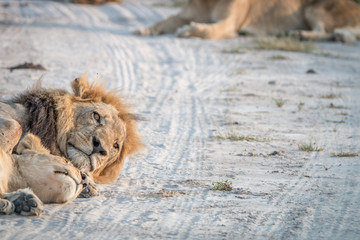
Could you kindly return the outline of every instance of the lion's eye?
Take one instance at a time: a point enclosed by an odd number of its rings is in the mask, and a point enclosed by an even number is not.
[[[119,149],[119,145],[116,141],[113,146],[115,149]]]
[[[93,117],[99,124],[101,122],[101,118],[99,114],[100,113],[94,112],[93,113]]]

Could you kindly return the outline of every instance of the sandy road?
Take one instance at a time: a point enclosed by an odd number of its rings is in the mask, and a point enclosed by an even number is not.
[[[28,218],[16,216],[0,216],[0,239],[81,239],[128,239],[173,239],[356,239],[360,234],[360,187],[360,157],[340,158],[330,156],[334,152],[359,152],[360,126],[360,45],[348,46],[332,43],[318,44],[316,52],[311,54],[252,50],[246,47],[238,54],[227,54],[222,51],[237,46],[251,46],[253,39],[236,38],[218,41],[204,41],[197,39],[176,39],[172,35],[152,38],[133,36],[130,31],[151,24],[179,10],[175,8],[153,6],[154,1],[146,2],[134,0],[118,5],[84,6],[48,1],[4,1],[0,3],[0,67],[10,67],[27,61],[43,65],[46,69],[43,86],[69,89],[69,81],[88,70],[90,78],[106,79],[108,88],[119,89],[137,112],[146,120],[138,123],[148,150],[129,160],[116,183],[101,186],[102,195],[91,199],[78,199],[66,205],[47,205],[44,215],[39,218]],[[11,71],[0,69],[1,94],[3,98],[25,89],[33,84],[45,72],[26,70]],[[228,179],[235,188],[229,192],[212,191],[211,182]],[[317,152],[303,152],[298,149],[298,145],[311,140],[324,150]],[[216,136],[229,134],[256,138],[252,141],[217,140]],[[287,100],[282,108],[277,107],[273,99]],[[334,99],[322,98],[329,93],[342,94]],[[286,60],[273,60],[276,55],[284,56]],[[308,69],[314,69],[318,74],[305,74]],[[280,154],[271,155],[275,151]]]

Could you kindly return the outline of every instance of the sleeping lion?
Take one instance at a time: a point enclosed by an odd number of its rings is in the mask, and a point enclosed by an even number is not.
[[[0,102],[0,119],[12,119],[19,123],[22,128],[24,134],[31,133],[40,138],[43,146],[53,155],[65,157],[77,168],[88,175],[88,186],[81,194],[86,197],[97,195],[95,183],[109,183],[115,181],[121,170],[125,157],[138,151],[142,146],[135,123],[135,116],[114,92],[105,91],[101,86],[93,84],[89,86],[86,74],[72,81],[73,93],[58,89],[46,89],[38,87],[21,94],[8,101]],[[4,136],[0,135],[0,142],[5,141]]]
[[[305,40],[337,40],[349,43],[353,43],[360,38],[360,6],[352,0],[189,0],[187,5],[176,15],[159,22],[153,26],[148,28],[138,30],[134,33],[141,35],[157,35],[177,32],[177,37],[197,37],[205,39],[218,39],[230,37],[234,35],[241,30],[253,34],[289,34]]]
[[[9,214],[14,213],[30,216],[38,216],[42,214],[43,210],[43,203],[65,203],[77,197],[86,185],[86,175],[82,173],[63,157],[51,155],[49,150],[42,145],[40,139],[34,135],[29,133],[24,136],[15,150],[17,154],[11,154],[5,151],[14,147],[15,141],[2,141],[0,148],[0,214]],[[1,135],[6,138],[19,139],[21,135],[21,129],[18,123],[13,120],[6,120],[2,119],[0,123],[0,127],[7,127],[7,131],[2,131],[2,133],[14,133],[16,134]],[[20,129],[20,131],[10,131],[13,129]]]

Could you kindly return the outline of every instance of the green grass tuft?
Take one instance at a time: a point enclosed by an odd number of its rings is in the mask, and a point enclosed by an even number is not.
[[[333,104],[333,103],[330,103],[329,107],[328,105],[328,108],[333,109],[348,109],[348,108],[344,106],[339,106]]]
[[[262,139],[255,137],[248,136],[238,135],[234,133],[228,133],[227,135],[223,135],[215,136],[214,139],[217,140],[222,140],[239,141],[249,141],[260,142],[264,142],[268,141],[266,139]]]
[[[320,98],[329,99],[341,98],[342,96],[342,94],[341,93],[337,94],[333,93],[328,93],[330,94],[321,95]]]
[[[228,181],[230,180],[226,180],[224,181],[212,182],[213,190],[222,191],[231,191],[233,189],[232,186],[232,182]]]
[[[269,59],[274,60],[285,60],[289,59],[289,58],[282,55],[274,55],[269,58]]]
[[[277,107],[281,108],[286,102],[287,101],[281,98],[276,99],[274,98],[273,98],[273,100],[277,106]]]
[[[304,108],[302,107],[306,104],[303,102],[299,102],[297,106],[299,111],[300,111]]]
[[[309,152],[318,152],[323,150],[323,148],[318,148],[320,147],[315,146],[315,142],[313,145],[312,141],[310,141],[307,143],[299,144],[298,146],[299,150]]]

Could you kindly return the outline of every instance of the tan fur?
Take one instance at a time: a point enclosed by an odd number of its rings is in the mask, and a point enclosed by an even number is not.
[[[170,17],[148,28],[138,30],[136,33],[142,35],[156,35],[177,32],[178,37],[197,37],[207,39],[219,39],[234,36],[238,31],[243,30],[255,34],[282,34],[289,33],[303,39],[324,40],[338,39],[347,42],[351,42],[360,37],[360,7],[352,0],[189,0],[187,5],[181,10],[179,14]]]
[[[22,132],[21,127],[18,122],[12,119],[6,118],[0,118],[0,136],[2,136],[0,139],[0,195],[6,192],[8,188],[8,182],[10,178],[11,173],[13,169],[12,159],[9,155],[12,151],[14,147],[20,139]]]

